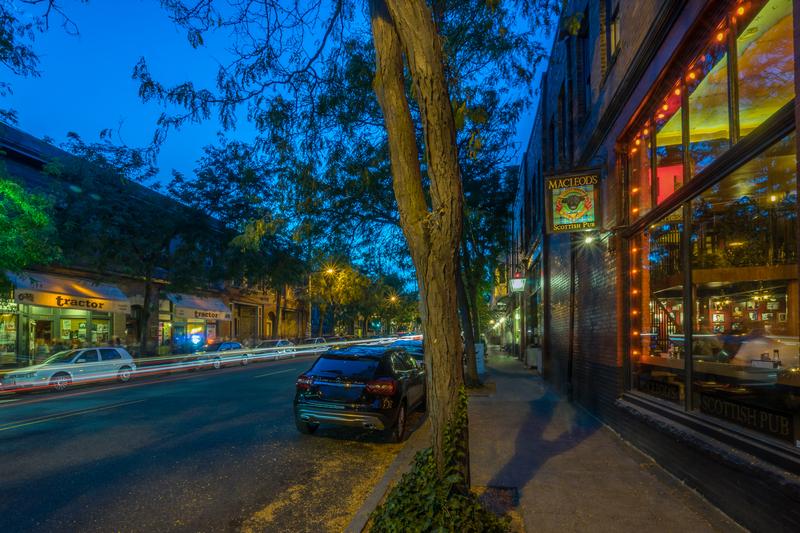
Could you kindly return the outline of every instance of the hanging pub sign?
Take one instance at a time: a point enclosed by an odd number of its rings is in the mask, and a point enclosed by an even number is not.
[[[515,273],[514,277],[509,280],[509,289],[511,293],[518,292],[522,292],[525,290],[527,279],[523,277],[521,273]]]
[[[596,171],[590,171],[547,177],[545,179],[545,207],[547,219],[547,233],[560,233],[593,230],[599,228],[601,223],[600,200],[600,174]]]

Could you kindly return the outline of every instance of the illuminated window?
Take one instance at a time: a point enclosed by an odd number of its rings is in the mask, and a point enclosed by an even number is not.
[[[628,160],[630,171],[630,193],[631,219],[635,219],[647,213],[652,208],[651,155],[651,126],[647,122],[630,143]]]
[[[671,90],[660,104],[655,113],[656,171],[655,195],[656,203],[660,203],[683,185],[684,180],[683,173],[682,115],[681,106],[680,85],[678,84]]]
[[[745,136],[763,122],[794,97],[794,70],[792,16],[792,0],[771,0],[754,4],[762,6],[759,10],[755,5],[743,13],[738,37],[736,41],[738,60],[739,123],[740,136]]]
[[[691,252],[693,308],[693,405],[704,412],[793,443],[796,437],[785,422],[797,416],[798,403],[791,400],[800,393],[800,350],[798,306],[797,247],[796,140],[791,134],[708,189],[692,202],[692,248]],[[766,423],[761,417],[731,419],[729,413],[733,405],[771,415]]]
[[[678,209],[649,227],[634,240],[635,245],[632,250],[631,264],[641,266],[630,277],[633,289],[631,295],[631,358],[635,388],[652,395],[680,404],[684,399],[684,361],[683,278],[681,263],[682,210]]]
[[[727,29],[721,25],[713,33],[710,44],[691,64],[686,75],[686,81],[688,94],[689,142],[689,160],[692,177],[700,172],[729,147],[728,78],[727,43]]]

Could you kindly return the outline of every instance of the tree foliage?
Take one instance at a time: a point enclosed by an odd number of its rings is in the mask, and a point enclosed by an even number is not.
[[[61,251],[58,245],[52,219],[52,203],[44,196],[30,193],[8,176],[5,165],[0,161],[0,282],[5,281],[5,271],[17,272],[33,264],[47,264],[60,259]]]

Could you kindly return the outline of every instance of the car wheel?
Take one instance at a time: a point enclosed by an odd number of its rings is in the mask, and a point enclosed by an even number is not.
[[[244,366],[248,365],[249,361],[249,357],[246,353],[245,355],[243,355],[240,361],[240,363],[243,367]]]
[[[117,378],[119,382],[124,383],[129,382],[132,376],[132,371],[131,367],[127,366],[123,366],[123,367],[119,369],[118,373]]]
[[[402,442],[406,436],[406,427],[407,423],[406,412],[406,407],[405,403],[402,403],[399,408],[396,422],[390,433],[390,441],[397,443]]]
[[[65,373],[60,373],[62,374],[57,374],[50,379],[50,385],[53,390],[57,392],[61,392],[67,389],[71,383],[71,379],[69,375]]]
[[[309,435],[315,432],[319,426],[319,424],[310,423],[303,421],[298,418],[295,418],[296,427],[300,433]]]
[[[219,357],[212,359],[212,365],[213,369],[220,369],[222,366],[222,362],[220,358]]]

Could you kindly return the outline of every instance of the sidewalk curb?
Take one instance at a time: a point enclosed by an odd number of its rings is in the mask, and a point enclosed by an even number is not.
[[[361,533],[367,524],[372,513],[383,500],[390,490],[403,475],[410,470],[413,459],[417,452],[423,449],[429,444],[430,428],[430,419],[426,416],[425,420],[417,430],[408,438],[403,447],[388,468],[380,480],[373,488],[366,498],[361,506],[345,529],[345,533]]]

